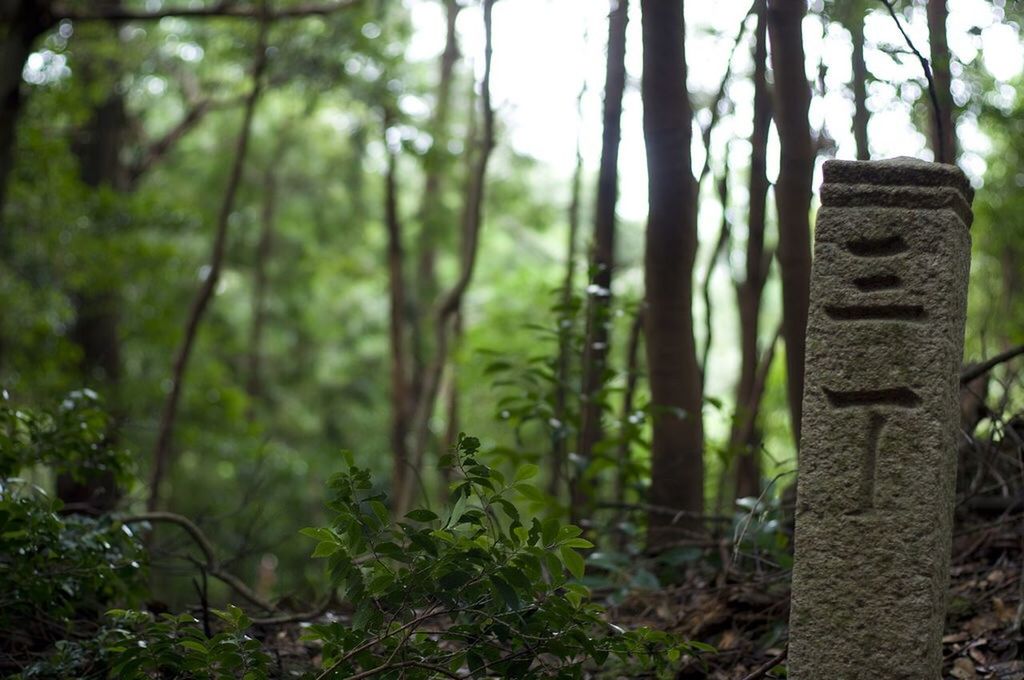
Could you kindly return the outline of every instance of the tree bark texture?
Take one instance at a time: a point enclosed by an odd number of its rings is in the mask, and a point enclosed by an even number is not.
[[[696,186],[691,167],[691,108],[686,87],[683,3],[660,0],[642,0],[643,69],[642,94],[644,108],[643,121],[649,179],[649,214],[645,246],[646,344],[653,415],[652,470],[649,504],[670,507],[698,515],[703,512],[703,446],[701,382],[693,330],[693,269],[697,246],[696,213]],[[650,513],[648,542],[653,548],[679,537],[674,529],[697,530],[701,527],[692,517],[672,525],[673,517],[658,513]]]
[[[801,23],[806,11],[805,0],[768,0],[768,30],[771,43],[771,62],[774,73],[775,120],[780,140],[780,168],[775,190],[779,224],[778,260],[780,265],[783,302],[783,335],[786,347],[787,393],[794,441],[799,443],[804,376],[805,332],[808,314],[811,255],[810,244],[810,206],[815,155],[808,116],[811,94],[806,76]]]

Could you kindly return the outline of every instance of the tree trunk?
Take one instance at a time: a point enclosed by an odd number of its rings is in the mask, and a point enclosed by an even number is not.
[[[750,142],[752,150],[749,179],[748,234],[745,258],[745,278],[736,287],[740,334],[741,366],[736,395],[736,410],[730,433],[730,450],[736,461],[736,497],[757,496],[760,492],[761,469],[760,462],[760,434],[756,426],[756,413],[745,413],[752,402],[754,383],[758,365],[758,333],[763,292],[770,267],[770,257],[765,250],[766,210],[769,184],[766,172],[767,146],[771,121],[771,97],[766,79],[767,65],[767,33],[766,2],[759,4],[753,59],[754,114]],[[741,424],[746,417],[753,417],[755,424],[748,439],[741,436]]]
[[[868,74],[864,54],[864,25],[863,16],[858,15],[851,18],[848,26],[851,36],[853,46],[852,59],[852,87],[854,98],[853,132],[855,137],[857,160],[870,160],[868,125],[870,117],[866,102],[867,98],[867,84]]]
[[[0,249],[6,252],[8,236],[3,216],[7,189],[14,163],[14,149],[17,123],[23,103],[22,82],[23,69],[36,39],[53,25],[55,20],[51,13],[50,0],[1,0],[0,5]]]
[[[957,145],[955,133],[954,104],[951,93],[950,54],[947,43],[946,23],[948,14],[946,0],[927,0],[927,14],[932,74],[940,110],[932,118],[932,145],[936,162],[955,164],[957,155]]]
[[[416,284],[410,291],[414,299],[410,301],[412,359],[411,394],[417,395],[421,393],[426,365],[428,331],[424,327],[424,322],[429,320],[426,312],[435,301],[438,293],[438,284],[435,265],[439,237],[450,224],[450,217],[443,204],[444,181],[448,167],[444,160],[448,155],[449,127],[454,72],[460,56],[456,26],[458,15],[462,8],[457,0],[444,0],[447,24],[445,46],[439,60],[439,75],[435,107],[430,127],[433,138],[432,148],[425,159],[425,177],[418,219],[420,228],[417,245]]]
[[[483,78],[481,84],[481,102],[483,113],[483,138],[470,178],[463,218],[462,266],[457,280],[441,299],[437,307],[434,328],[435,342],[433,359],[425,372],[422,390],[415,403],[415,410],[410,425],[410,469],[414,474],[406,475],[404,485],[395,492],[393,510],[396,516],[403,516],[410,508],[415,496],[412,480],[422,467],[430,437],[429,422],[436,405],[442,375],[448,359],[454,320],[461,308],[462,299],[473,278],[482,223],[487,170],[494,143],[494,113],[491,100],[490,87],[492,55],[492,19],[494,0],[484,0],[483,11],[485,46]]]
[[[786,347],[787,391],[794,441],[799,446],[803,391],[805,335],[808,311],[811,255],[810,246],[810,210],[812,176],[815,159],[808,116],[811,94],[806,76],[801,24],[806,8],[805,0],[769,0],[768,29],[771,42],[771,61],[774,73],[775,120],[780,140],[780,169],[775,191],[779,222],[778,258],[781,271],[783,306],[783,335]]]
[[[660,0],[642,0],[643,67],[642,94],[644,108],[643,121],[649,179],[649,215],[645,247],[646,345],[653,410],[652,474],[649,502],[655,506],[678,508],[687,514],[674,526],[688,531],[702,528],[696,517],[703,512],[703,447],[701,382],[693,330],[692,300],[693,290],[693,268],[697,246],[695,181],[691,169],[691,108],[686,87],[685,36],[683,3]],[[672,517],[659,513],[650,513],[648,543],[652,547],[663,545],[674,537]]]
[[[631,453],[635,427],[632,421],[637,386],[639,382],[639,350],[644,324],[645,304],[642,300],[633,319],[628,338],[625,361],[626,383],[624,388],[620,418],[620,435],[614,493],[614,501],[623,510],[618,513],[616,520],[617,525],[624,521],[626,516],[625,511],[631,461]],[[626,536],[625,532],[618,532],[619,538],[618,544],[621,551],[625,550]]]
[[[106,435],[110,446],[117,442],[122,409],[119,396],[121,361],[119,326],[120,297],[116,288],[106,285],[99,287],[88,284],[71,294],[75,315],[69,338],[81,349],[79,367],[83,384],[94,387],[105,396],[113,417]],[[128,191],[126,167],[122,161],[128,126],[128,119],[124,97],[119,91],[119,67],[115,59],[102,59],[98,69],[109,72],[103,77],[110,82],[96,83],[98,74],[95,66],[85,68],[83,74],[85,83],[109,86],[110,95],[94,108],[87,124],[79,131],[72,145],[79,162],[79,175],[83,184],[93,190],[105,188],[121,193]],[[77,480],[70,474],[59,475],[56,484],[57,495],[66,505],[101,511],[112,510],[121,496],[111,472],[100,472]],[[117,26],[110,29],[110,38],[117,40]]]
[[[573,293],[576,275],[576,247],[579,231],[582,188],[583,162],[581,147],[580,124],[577,128],[575,161],[570,200],[567,211],[568,227],[566,250],[566,270],[560,297],[560,307],[558,311],[558,351],[555,369],[554,417],[558,424],[553,429],[551,466],[549,478],[548,493],[558,499],[561,492],[567,472],[568,449],[570,433],[569,382],[572,371],[573,346],[573,336],[575,329],[575,316],[573,308]],[[582,103],[586,90],[585,81],[577,97],[577,122],[582,120]]]
[[[403,232],[398,210],[396,174],[397,150],[388,149],[385,195],[385,221],[387,229],[387,254],[390,310],[389,335],[391,362],[391,441],[393,462],[392,473],[392,487],[396,494],[404,487],[409,470],[408,433],[408,412],[410,401],[406,341],[406,301],[407,297],[404,270],[404,255]],[[385,130],[392,124],[390,114],[386,112],[384,122]]]
[[[234,209],[236,195],[241,182],[256,106],[262,87],[262,76],[267,62],[266,47],[267,21],[261,23],[252,73],[253,84],[246,101],[242,124],[236,143],[235,155],[216,224],[216,230],[210,258],[209,269],[192,303],[186,323],[182,342],[175,356],[171,377],[171,387],[162,411],[153,454],[153,466],[150,479],[150,493],[147,503],[147,509],[154,512],[161,504],[161,488],[171,454],[172,439],[186,371],[201,320],[214,294],[220,275],[226,248],[229,219]]]
[[[625,59],[628,0],[614,0],[609,17],[609,26],[603,118],[603,134],[596,200],[593,247],[590,264],[591,272],[587,298],[587,321],[582,370],[580,433],[577,452],[581,462],[580,466],[572,467],[570,516],[575,520],[586,514],[592,493],[591,482],[583,477],[583,471],[592,459],[594,446],[602,439],[602,398],[610,340],[610,310],[618,187],[618,158],[621,135],[622,101],[626,78]]]
[[[271,160],[264,171],[261,204],[260,219],[261,227],[255,255],[252,307],[252,319],[250,329],[247,382],[246,389],[250,402],[247,409],[247,417],[250,422],[254,420],[256,415],[256,404],[264,397],[263,360],[263,338],[266,319],[266,294],[268,286],[268,267],[273,248],[274,226],[276,218],[278,185],[277,168],[284,150],[284,144],[280,141],[287,138],[282,134]]]

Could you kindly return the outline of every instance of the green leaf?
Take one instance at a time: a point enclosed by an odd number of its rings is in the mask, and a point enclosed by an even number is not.
[[[206,647],[201,643],[197,641],[193,640],[184,640],[179,644],[185,648],[205,655],[209,652]]]
[[[314,558],[320,558],[329,557],[338,551],[341,547],[336,541],[323,541],[318,543],[311,556]]]
[[[417,508],[405,515],[405,517],[419,522],[429,522],[438,519],[438,516],[433,512],[424,508]]]
[[[540,470],[539,466],[531,463],[527,463],[518,468],[513,481],[519,482],[528,480],[534,478],[539,474]]]
[[[509,609],[514,610],[519,608],[520,604],[518,596],[514,588],[502,579],[495,575],[491,575],[489,579]]]
[[[559,552],[563,562],[571,574],[576,578],[582,578],[585,570],[585,563],[583,558],[573,549],[563,545],[559,547]]]

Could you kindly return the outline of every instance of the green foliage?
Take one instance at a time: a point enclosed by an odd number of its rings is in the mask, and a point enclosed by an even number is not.
[[[127,680],[141,680],[157,677],[166,680],[257,680],[268,677],[269,656],[262,650],[259,641],[244,633],[252,623],[240,608],[231,605],[225,610],[212,610],[223,625],[223,630],[207,638],[197,619],[189,614],[176,615],[164,614],[157,618],[145,612],[118,610],[107,612],[117,625],[104,639],[104,651],[111,656],[111,677]]]
[[[514,501],[521,495],[529,496],[537,466],[524,466],[511,479],[480,461],[478,440],[461,434],[456,451],[441,460],[458,476],[451,484],[450,506],[439,512],[419,507],[394,524],[390,519],[385,494],[375,493],[369,473],[353,465],[330,481],[332,521],[328,527],[304,529],[303,533],[317,541],[313,556],[327,559],[331,580],[355,609],[352,622],[314,625],[308,635],[323,641],[326,677],[346,677],[369,670],[386,678],[400,671],[407,678],[482,676],[572,678],[614,664],[638,664],[654,671],[699,648],[665,633],[648,630],[623,632],[603,621],[600,607],[590,602],[588,590],[577,581],[585,572],[585,560],[578,550],[592,547],[577,527],[551,519],[524,524]]]
[[[86,647],[72,641],[95,629],[95,619],[113,602],[132,601],[138,596],[142,570],[141,546],[135,535],[109,518],[61,514],[62,504],[34,485],[13,475],[32,465],[45,465],[53,471],[91,474],[106,471],[124,472],[124,457],[108,448],[105,437],[107,418],[100,409],[95,394],[83,390],[69,395],[56,409],[45,413],[12,407],[7,399],[0,403],[0,653],[27,667],[25,677],[77,677],[96,660]],[[28,663],[43,654],[45,660]]]
[[[103,410],[99,396],[90,389],[71,391],[54,410],[43,411],[18,408],[13,405],[6,391],[0,392],[0,478],[13,477],[24,468],[36,465],[45,466],[57,473],[67,473],[80,480],[110,470],[123,484],[128,481],[127,460],[124,454],[109,447],[107,437],[109,417]]]

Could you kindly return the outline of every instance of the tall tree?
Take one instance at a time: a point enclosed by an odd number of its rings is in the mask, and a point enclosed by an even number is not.
[[[618,159],[621,134],[622,101],[626,77],[625,59],[628,0],[612,0],[609,22],[604,103],[602,148],[597,187],[593,243],[590,264],[591,273],[587,299],[587,319],[582,370],[582,397],[579,440],[577,453],[585,466],[592,459],[594,446],[602,439],[602,403],[601,392],[605,382],[607,358],[610,344],[610,311],[618,189]],[[571,480],[573,516],[578,517],[589,495],[586,482],[577,471]]]
[[[650,504],[682,510],[680,526],[685,529],[697,529],[704,504],[703,443],[701,380],[694,337],[692,308],[693,270],[697,246],[696,211],[696,185],[691,166],[692,111],[688,96],[683,3],[660,0],[642,0],[643,70],[642,84],[643,122],[649,180],[649,213],[645,244],[646,344],[649,380],[654,410]],[[671,516],[653,512],[649,516],[649,545],[659,546],[672,538]]]
[[[237,138],[235,153],[216,224],[208,270],[194,298],[187,317],[183,337],[174,359],[171,376],[171,387],[162,410],[154,449],[147,504],[148,511],[156,510],[161,502],[162,485],[170,461],[172,442],[186,371],[202,319],[213,297],[221,273],[227,245],[229,219],[233,211],[245,164],[256,106],[263,86],[263,75],[267,62],[267,37],[268,23],[265,19],[260,24],[252,71],[252,86],[245,103],[242,125]]]
[[[470,178],[463,215],[462,232],[461,268],[456,280],[440,299],[435,312],[433,357],[425,372],[422,388],[415,402],[415,408],[410,426],[410,468],[413,474],[406,475],[403,486],[394,490],[392,513],[401,518],[410,508],[415,496],[414,479],[423,466],[430,437],[429,421],[435,410],[443,373],[449,357],[450,346],[462,300],[473,278],[482,224],[488,165],[495,141],[494,116],[490,90],[492,57],[492,21],[494,0],[483,0],[484,39],[484,69],[481,83],[482,137]]]
[[[409,370],[407,363],[406,328],[406,307],[407,293],[404,269],[405,252],[403,227],[399,215],[396,172],[398,150],[390,148],[390,142],[384,140],[387,147],[387,167],[385,175],[385,223],[387,230],[387,263],[389,287],[389,337],[391,361],[391,441],[393,459],[392,472],[392,489],[404,488],[406,476],[410,474],[408,444],[407,438],[410,401]],[[385,138],[391,126],[392,120],[390,112],[386,110],[384,118]]]
[[[23,99],[22,86],[22,74],[35,40],[53,25],[56,20],[51,11],[51,0],[0,0],[0,248],[8,238],[3,216],[8,180],[14,161],[14,148],[17,121],[21,111]]]
[[[810,246],[810,206],[815,155],[808,115],[811,97],[810,86],[806,77],[802,32],[802,23],[806,10],[806,0],[768,0],[768,29],[771,45],[771,62],[774,74],[774,105],[775,121],[780,140],[780,168],[775,190],[779,228],[778,257],[781,273],[783,305],[783,335],[786,347],[787,393],[794,439],[799,445],[804,375],[805,332],[808,314],[811,255]]]
[[[79,174],[84,185],[94,190],[103,188],[121,193],[130,190],[126,166],[122,161],[127,137],[128,119],[125,100],[120,87],[120,68],[115,59],[104,59],[99,69],[87,62],[81,71],[85,82],[103,88],[108,92],[93,108],[87,124],[79,130],[72,145],[79,161]],[[71,294],[75,315],[69,337],[80,349],[79,366],[83,383],[98,388],[107,398],[115,415],[121,412],[118,395],[121,372],[121,343],[119,329],[120,297],[114,285],[92,283],[81,287]],[[56,486],[58,496],[66,505],[106,510],[113,508],[119,496],[113,475],[108,472],[82,477],[80,470],[78,476],[67,474],[59,475]],[[106,435],[112,441],[117,439],[118,418],[116,416]],[[105,37],[117,41],[118,33],[116,23]]]
[[[766,172],[767,147],[771,120],[771,96],[767,81],[767,1],[763,0],[758,4],[753,55],[754,69],[752,77],[754,89],[748,200],[748,232],[745,256],[745,277],[736,284],[740,337],[741,364],[736,396],[736,412],[730,432],[730,449],[736,457],[736,497],[757,496],[760,491],[760,437],[756,427],[750,427],[746,435],[744,423],[756,419],[755,377],[759,363],[758,334],[763,292],[769,271],[771,255],[765,249],[767,202],[769,183]]]
[[[419,394],[424,376],[428,333],[424,326],[430,319],[425,313],[435,301],[438,291],[438,283],[435,269],[438,243],[445,230],[451,226],[451,216],[443,202],[445,179],[451,166],[447,162],[450,119],[455,69],[460,57],[457,29],[457,19],[462,7],[457,0],[443,0],[446,16],[446,31],[445,46],[439,58],[439,72],[435,104],[430,125],[433,142],[424,159],[425,171],[423,190],[418,216],[419,226],[415,286],[409,291],[413,299],[408,300],[411,314],[411,340],[412,362],[411,391],[413,395]]]
[[[263,171],[260,213],[260,230],[254,259],[252,307],[248,354],[248,373],[246,381],[246,391],[250,400],[247,411],[247,419],[255,419],[257,403],[265,396],[264,357],[264,333],[267,316],[267,295],[270,287],[269,272],[271,257],[274,249],[275,225],[277,219],[279,186],[280,182],[279,169],[284,155],[291,140],[288,127],[279,131],[270,159]]]
[[[955,115],[951,89],[950,53],[948,46],[946,25],[948,14],[946,0],[927,0],[927,20],[928,26],[932,76],[939,109],[932,118],[932,145],[936,162],[955,164],[957,155],[957,145],[955,131]]]
[[[587,87],[585,80],[577,96],[577,128],[575,152],[575,165],[571,185],[571,193],[567,213],[566,268],[560,295],[558,319],[558,349],[555,367],[555,390],[553,400],[553,414],[557,423],[552,432],[552,453],[548,492],[557,498],[562,490],[568,458],[569,440],[571,429],[568,424],[570,420],[570,377],[572,373],[575,325],[574,299],[577,247],[580,219],[583,167],[581,129],[583,102]]]

